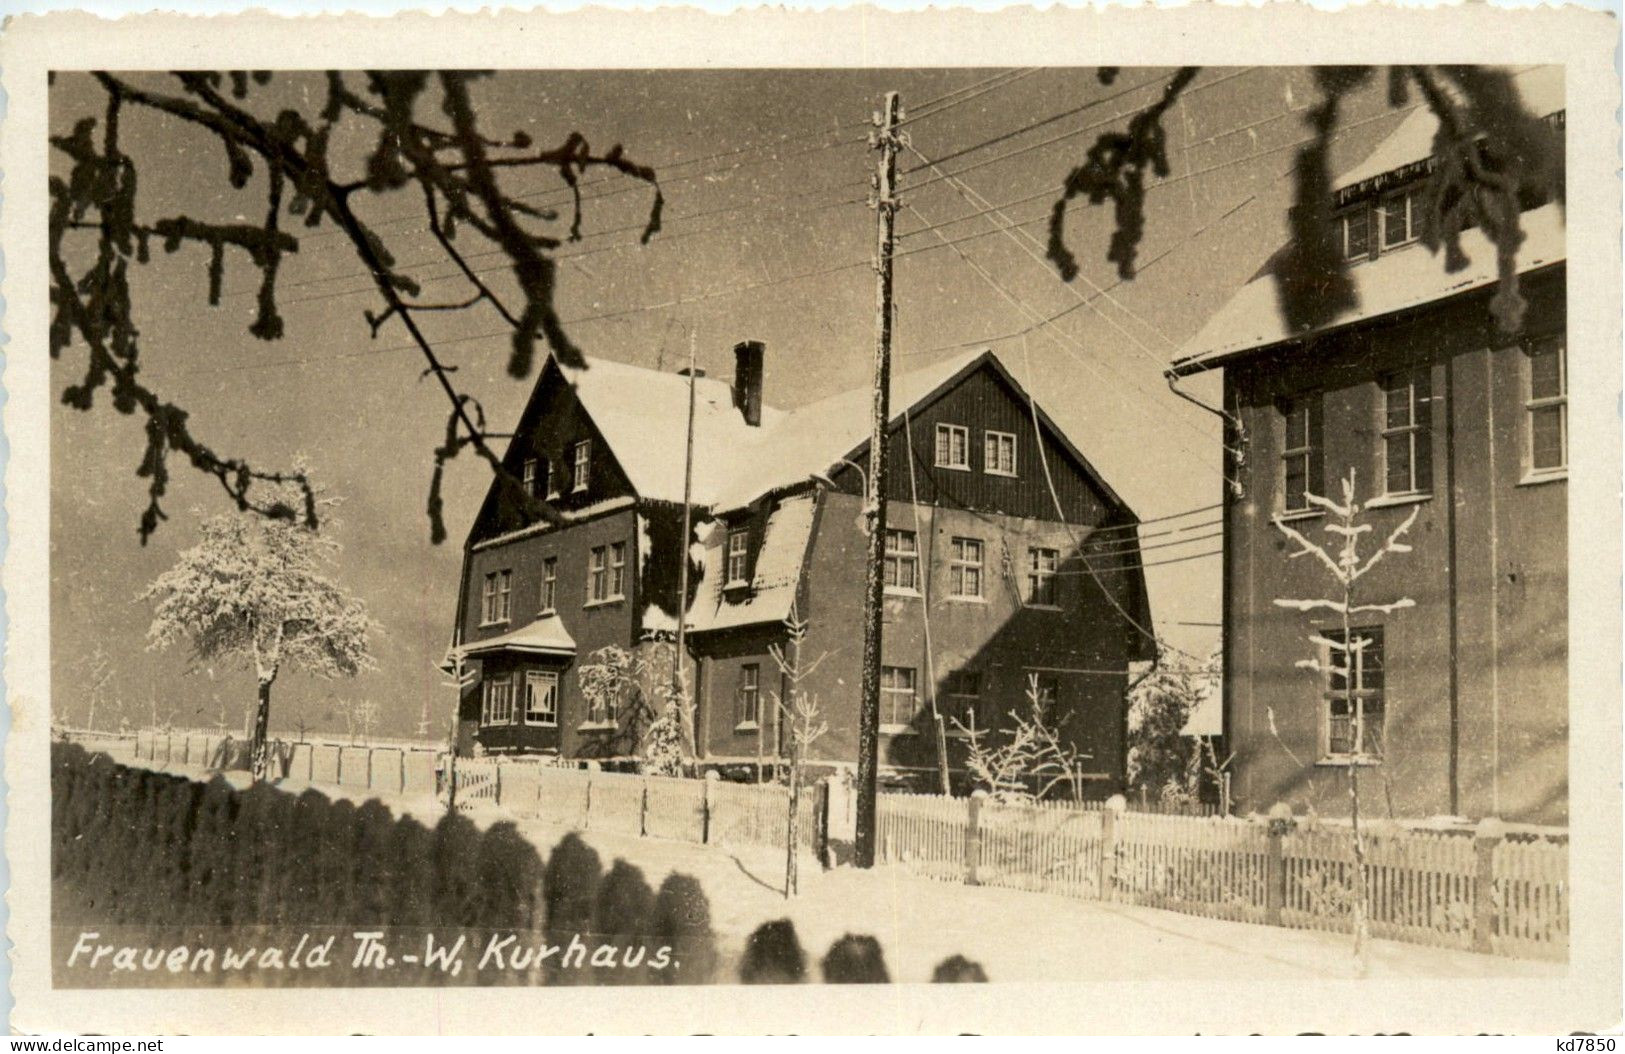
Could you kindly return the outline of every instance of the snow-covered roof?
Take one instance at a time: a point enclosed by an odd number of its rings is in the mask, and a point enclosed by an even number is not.
[[[763,494],[804,481],[815,474],[828,474],[841,459],[870,437],[873,389],[864,385],[795,409],[770,426],[766,424],[753,442],[732,451],[725,468],[732,481],[717,493],[716,509],[724,511],[740,508]],[[894,424],[901,421],[903,413],[988,352],[973,350],[916,370],[892,374],[889,405]]]
[[[689,401],[689,379],[681,374],[654,370],[593,356],[585,369],[560,368],[640,498],[676,502],[683,500]],[[762,429],[771,428],[782,412],[763,406],[760,426],[749,426],[733,402],[732,385],[715,378],[699,378],[695,383],[693,498],[697,504],[710,504],[730,475],[725,464],[729,452],[754,441]]]
[[[1176,374],[1189,374],[1218,366],[1234,355],[1412,308],[1495,283],[1498,274],[1496,248],[1481,230],[1463,231],[1460,245],[1471,262],[1467,268],[1454,274],[1445,273],[1443,260],[1418,243],[1349,268],[1349,276],[1355,287],[1355,307],[1345,311],[1318,331],[1290,331],[1279,308],[1274,274],[1265,272],[1249,282],[1187,342],[1171,367]],[[1520,274],[1566,260],[1565,225],[1561,205],[1550,204],[1523,214],[1520,222],[1526,237],[1516,257]]]
[[[1422,105],[1416,109],[1363,161],[1337,178],[1333,185],[1334,192],[1430,157],[1439,121],[1428,106]],[[1534,115],[1544,117],[1564,109],[1564,72],[1562,66],[1537,66],[1515,73],[1514,80],[1525,107]]]
[[[814,500],[810,492],[787,497],[769,514],[749,589],[734,597],[723,594],[726,530],[713,529],[705,542],[701,576],[688,621],[689,631],[696,632],[771,622],[782,622],[790,613],[797,590],[814,519]]]
[[[1172,373],[1189,374],[1215,367],[1237,354],[1390,314],[1487,285],[1497,279],[1496,249],[1479,229],[1463,232],[1460,245],[1472,262],[1465,270],[1447,275],[1442,260],[1417,244],[1381,254],[1374,260],[1361,262],[1348,269],[1356,294],[1356,305],[1316,331],[1289,332],[1279,308],[1274,275],[1268,266],[1252,279],[1182,347],[1172,364]],[[1431,154],[1438,121],[1427,106],[1419,106],[1363,161],[1333,180],[1334,193],[1427,159]],[[1557,205],[1550,205],[1525,213],[1520,221],[1527,237],[1517,256],[1520,273],[1566,260],[1563,212]],[[1516,72],[1513,79],[1528,111],[1545,117],[1564,109],[1564,78],[1561,66],[1536,66]]]
[[[461,650],[464,657],[477,657],[481,655],[506,651],[536,655],[574,656],[576,649],[576,643],[555,613],[541,617],[521,628],[508,633],[464,645]]]

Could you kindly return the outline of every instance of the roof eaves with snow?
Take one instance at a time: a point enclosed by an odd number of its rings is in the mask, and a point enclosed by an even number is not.
[[[1216,368],[1241,356],[1469,292],[1496,280],[1495,246],[1477,229],[1464,232],[1460,244],[1472,262],[1462,273],[1446,274],[1442,261],[1415,244],[1348,268],[1356,293],[1356,306],[1321,327],[1294,332],[1287,329],[1278,306],[1274,276],[1269,265],[1251,280],[1185,344],[1169,368],[1170,375],[1184,376]],[[1342,203],[1422,174],[1431,157],[1439,121],[1426,105],[1415,108],[1361,163],[1344,172],[1333,183],[1333,196]],[[1520,274],[1566,261],[1561,209],[1550,204],[1522,216],[1526,239],[1516,258]],[[1527,111],[1548,118],[1564,110],[1564,78],[1561,66],[1536,66],[1515,73],[1514,79]]]
[[[781,623],[790,615],[795,601],[814,522],[816,507],[814,494],[808,493],[786,498],[768,515],[750,586],[735,593],[723,588],[726,537],[729,532],[714,529],[706,542],[700,578],[687,621],[688,632],[697,633],[767,623]]]

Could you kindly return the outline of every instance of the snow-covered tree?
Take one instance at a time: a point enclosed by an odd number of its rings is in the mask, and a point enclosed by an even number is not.
[[[1212,690],[1219,673],[1220,654],[1216,649],[1200,667],[1157,668],[1137,683],[1129,696],[1127,775],[1130,786],[1155,795],[1161,800],[1198,801],[1210,761],[1200,739],[1182,734],[1190,716]]]
[[[1356,502],[1356,474],[1352,467],[1342,482],[1342,503],[1306,492],[1306,499],[1329,514],[1323,529],[1335,539],[1326,546],[1317,544],[1277,516],[1273,524],[1299,547],[1290,557],[1312,556],[1329,573],[1337,587],[1330,598],[1277,598],[1275,605],[1306,613],[1331,612],[1339,624],[1336,638],[1319,630],[1311,630],[1308,639],[1328,656],[1299,660],[1295,665],[1324,677],[1343,698],[1343,719],[1347,721],[1345,762],[1355,863],[1352,902],[1356,959],[1361,972],[1366,971],[1369,939],[1369,895],[1365,872],[1365,842],[1361,826],[1360,769],[1382,758],[1381,727],[1366,725],[1363,655],[1371,640],[1353,625],[1360,615],[1385,615],[1415,606],[1409,597],[1386,602],[1363,601],[1357,597],[1357,583],[1386,556],[1411,552],[1410,546],[1401,541],[1418,518],[1417,506],[1368,557],[1360,554],[1360,536],[1375,530],[1371,524],[1359,522],[1363,507]]]
[[[252,770],[255,780],[264,779],[268,763],[267,742],[272,684],[286,667],[325,678],[353,676],[375,666],[367,640],[376,627],[363,601],[347,593],[328,574],[339,548],[335,541],[298,521],[234,513],[214,517],[203,523],[199,544],[180,554],[176,564],[150,584],[141,597],[156,606],[148,634],[150,648],[161,649],[186,641],[195,663],[238,662],[255,673],[258,695],[251,744]]]
[[[976,726],[973,713],[969,724],[954,719],[955,728],[967,737],[966,767],[973,780],[996,801],[1028,801],[1052,797],[1059,788],[1075,802],[1085,799],[1087,762],[1093,757],[1063,737],[1037,674],[1028,674],[1024,711],[1010,710],[1007,729],[981,729]]]
[[[788,684],[788,695],[774,691],[772,696],[788,734],[788,795],[786,875],[784,893],[788,899],[798,892],[798,855],[801,822],[800,801],[806,760],[812,747],[829,729],[823,717],[819,697],[803,688],[801,683],[826,658],[827,652],[810,663],[803,663],[802,650],[809,624],[800,618],[793,603],[784,623],[789,648],[776,644],[770,646],[770,653]]]
[[[592,713],[613,714],[622,731],[635,746],[643,771],[674,776],[688,767],[693,755],[688,729],[692,728],[692,700],[686,683],[679,684],[675,649],[670,641],[651,637],[635,650],[612,645],[595,650],[579,672],[580,689]]]

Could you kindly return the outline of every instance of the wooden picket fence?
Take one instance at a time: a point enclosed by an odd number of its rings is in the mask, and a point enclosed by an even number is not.
[[[882,794],[877,803],[878,860],[929,878],[1129,903],[1221,919],[1338,932],[1351,931],[1355,870],[1352,833],[1347,827],[1298,828],[1294,825],[1232,818],[1165,815],[1056,803],[1002,804],[979,798]],[[1565,960],[1569,936],[1568,846],[1559,840],[1377,827],[1367,832],[1365,876],[1372,934],[1376,937],[1518,957]]]

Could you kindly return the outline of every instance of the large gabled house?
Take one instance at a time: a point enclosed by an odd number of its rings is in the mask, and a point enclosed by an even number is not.
[[[1134,514],[992,352],[977,352],[894,377],[890,397],[888,498],[880,723],[882,772],[891,783],[936,790],[944,759],[956,790],[965,786],[965,727],[1000,731],[1034,691],[1063,740],[1078,749],[1091,787],[1103,797],[1123,783],[1129,666],[1155,655]],[[779,702],[792,688],[775,652],[809,671],[799,687],[817,699],[829,731],[812,746],[810,760],[833,766],[852,765],[857,755],[866,546],[863,506],[871,417],[871,391],[865,386],[795,409],[740,454],[732,483],[719,494],[704,536],[703,568],[689,616],[689,638],[696,665],[697,739],[708,766],[748,770],[786,757],[789,729]],[[807,625],[804,640],[790,645],[784,621],[792,616]]]
[[[585,369],[569,369],[548,358],[504,456],[504,466],[535,496],[552,505],[563,517],[557,525],[526,514],[521,499],[493,481],[467,537],[450,662],[461,658],[465,671],[459,711],[459,748],[584,758],[624,757],[637,752],[640,715],[591,708],[581,689],[579,670],[601,648],[639,649],[675,627],[681,603],[678,596],[690,389],[688,377],[593,357]],[[722,484],[718,454],[745,445],[779,414],[761,403],[762,346],[747,342],[736,349],[736,383],[701,377],[694,383],[694,472],[688,487],[703,510]]]
[[[1239,490],[1224,494],[1223,721],[1239,808],[1265,810],[1278,801],[1311,801],[1322,813],[1348,810],[1342,767],[1355,757],[1367,771],[1377,813],[1567,820],[1568,647],[1566,252],[1562,205],[1545,199],[1524,201],[1516,265],[1528,309],[1521,334],[1501,334],[1488,306],[1497,281],[1497,250],[1480,230],[1465,231],[1461,242],[1471,265],[1452,274],[1421,243],[1421,187],[1429,172],[1436,122],[1425,107],[1415,111],[1363,162],[1334,182],[1334,213],[1358,304],[1312,332],[1289,332],[1277,308],[1272,260],[1189,341],[1170,371],[1176,378],[1222,368],[1229,446],[1244,454],[1230,466]],[[1389,557],[1360,583],[1367,601],[1414,600],[1414,608],[1361,616],[1354,630],[1367,646],[1352,671],[1339,652],[1321,644],[1325,675],[1294,665],[1309,656],[1309,616],[1275,605],[1276,598],[1327,597],[1328,578],[1313,560],[1299,560],[1272,520],[1278,517],[1316,540],[1326,540],[1322,513],[1304,494],[1331,491],[1352,468],[1374,538],[1382,538],[1414,511],[1410,553]],[[1562,70],[1535,68],[1516,77],[1524,99],[1562,138]],[[1326,641],[1341,631],[1324,613],[1312,621]],[[1356,707],[1364,741],[1353,742]]]
[[[505,456],[505,467],[563,514],[558,525],[534,519],[494,483],[467,538],[453,655],[471,669],[460,707],[460,749],[598,758],[625,758],[639,748],[636,715],[594,712],[581,692],[580,668],[606,644],[632,649],[676,628],[681,560],[691,553],[687,633],[696,703],[696,749],[705,766],[751,777],[783,761],[785,728],[776,702],[787,690],[773,656],[792,611],[809,626],[801,657],[816,668],[802,686],[819,698],[828,727],[812,758],[832,767],[855,763],[866,536],[860,523],[871,397],[863,387],[782,414],[763,405],[764,348],[746,341],[736,346],[734,383],[697,378],[692,493],[694,528],[687,545],[681,536],[689,378],[594,358],[584,371],[546,364]],[[954,722],[995,730],[1035,692],[1066,740],[1081,751],[1093,788],[1106,794],[1122,785],[1129,665],[1154,656],[1134,514],[993,354],[980,351],[893,378],[881,762],[890,779],[934,787],[938,781],[937,714],[941,714],[950,767],[962,787],[965,741]]]

